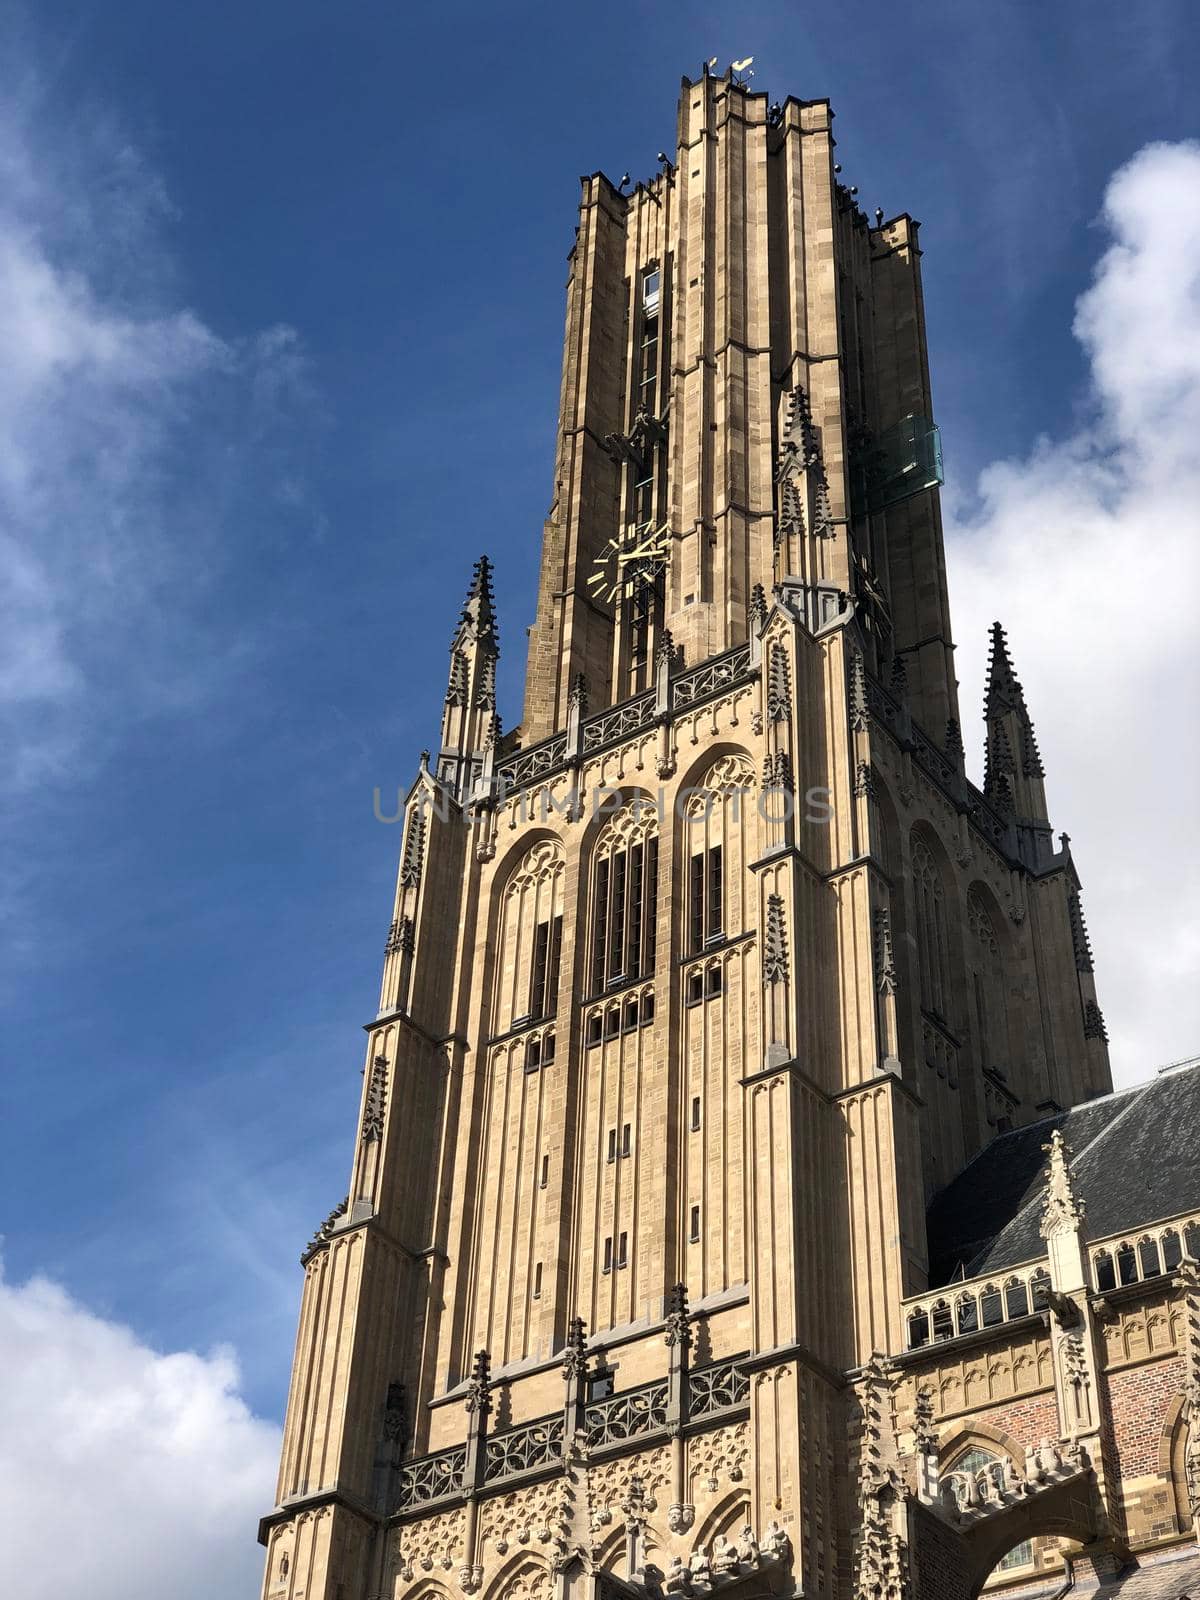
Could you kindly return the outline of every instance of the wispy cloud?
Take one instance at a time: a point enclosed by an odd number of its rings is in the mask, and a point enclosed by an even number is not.
[[[1007,618],[1011,643],[1046,757],[1053,820],[1072,834],[1097,961],[1097,984],[1111,1030],[1115,1072],[1128,1082],[1164,1061],[1200,1051],[1200,1009],[1194,975],[1200,960],[1200,871],[1192,838],[1194,799],[1200,777],[1195,710],[1200,681],[1200,634],[1194,621],[1200,578],[1196,507],[1200,499],[1200,144],[1148,145],[1112,177],[1100,221],[1109,239],[1090,286],[1077,302],[1074,329],[1091,366],[1085,423],[1039,442],[1025,459],[998,461],[982,472],[973,509],[949,506],[950,576],[964,717],[981,708],[986,624]]]
[[[233,630],[214,622],[205,610],[229,563],[231,521],[253,494],[262,502],[302,503],[307,494],[296,456],[284,442],[312,402],[303,350],[293,329],[277,326],[245,339],[224,338],[179,300],[168,238],[171,215],[161,184],[108,113],[83,107],[68,119],[53,116],[35,77],[7,83],[0,120],[0,576],[0,735],[7,753],[0,786],[11,797],[104,750],[122,720],[203,699],[244,648]],[[238,532],[254,534],[254,516]]]
[[[0,1279],[0,1368],[19,1379],[0,1386],[0,1493],[6,1509],[4,1549],[0,1554],[5,1592],[39,1600],[82,1589],[95,1600],[167,1593],[182,1599],[256,1593],[261,1577],[261,1554],[254,1540],[255,1521],[271,1501],[280,1430],[251,1414],[238,1392],[238,1371],[230,1353],[155,1352],[124,1325],[95,1316],[44,1277],[15,1285]],[[69,1505],[70,1537],[63,1538],[64,1494]]]

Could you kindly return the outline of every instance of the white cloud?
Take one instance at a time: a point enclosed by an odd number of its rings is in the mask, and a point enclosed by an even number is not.
[[[55,1284],[38,1277],[16,1286],[0,1280],[0,1463],[0,1503],[4,1506],[5,1534],[0,1555],[0,1589],[23,1600],[54,1600],[67,1593],[86,1592],[90,1600],[147,1600],[167,1593],[179,1600],[257,1594],[263,1562],[255,1537],[256,1520],[271,1503],[280,1442],[279,1429],[252,1415],[239,1394],[237,1368],[229,1352],[161,1354],[144,1345],[128,1327],[94,1316]]]
[[[1114,175],[1106,194],[1101,222],[1111,240],[1077,305],[1074,330],[1090,361],[1086,406],[1057,437],[1040,439],[1026,459],[996,462],[980,474],[977,501],[967,508],[948,498],[948,549],[962,711],[969,735],[982,706],[987,625],[1004,620],[1045,759],[1052,821],[1070,833],[1095,953],[1098,991],[1110,1030],[1115,1077],[1129,1083],[1169,1060],[1200,1052],[1200,873],[1193,835],[1200,766],[1196,733],[1200,660],[1200,144],[1148,145]]]
[[[303,353],[294,331],[281,326],[238,341],[221,337],[179,299],[168,232],[171,216],[160,182],[105,111],[81,105],[67,118],[43,96],[33,75],[18,79],[10,64],[0,85],[0,484],[0,733],[8,758],[0,772],[0,790],[20,794],[109,748],[123,724],[160,709],[203,700],[243,654],[233,625],[205,614],[205,602],[270,504],[303,504],[302,479],[281,441],[309,403]],[[256,514],[235,520],[231,511],[245,487]]]

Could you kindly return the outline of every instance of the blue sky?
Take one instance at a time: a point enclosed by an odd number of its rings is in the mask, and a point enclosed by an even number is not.
[[[1139,443],[1193,415],[1200,374],[1194,328],[1147,343],[1129,285],[1174,283],[1195,235],[1198,13],[1184,2],[650,6],[311,4],[40,3],[6,10],[0,122],[0,348],[18,354],[0,383],[0,823],[0,1007],[4,1060],[0,1225],[9,1284],[45,1274],[91,1314],[161,1353],[232,1346],[248,1411],[275,1420],[283,1406],[305,1238],[344,1192],[365,1022],[373,1014],[399,840],[372,817],[372,789],[406,783],[437,726],[449,636],[475,555],[496,560],[505,721],[516,722],[555,427],[565,270],[582,172],[647,175],[673,139],[677,81],[707,57],[755,56],[755,88],[833,100],[842,169],[865,205],[920,218],[935,403],[944,438],[960,660],[971,734],[993,603],[1007,624],[1041,738],[1057,820],[1073,836],[1123,1081],[1200,1047],[1191,979],[1199,939],[1171,842],[1196,750],[1155,769],[1151,796],[1112,800],[1144,725],[1147,685],[1170,740],[1190,708],[1196,662],[1167,590],[1186,593],[1196,570],[1162,535],[1196,520],[1186,495],[1140,528]],[[1065,464],[1094,514],[1070,547],[1053,541]],[[1119,242],[1141,226],[1164,231],[1157,253]],[[1113,174],[1129,170],[1115,210],[1100,217]],[[1100,928],[1139,943],[1107,959]],[[1158,390],[1144,372],[1177,363]],[[1075,309],[1093,284],[1092,323]]]

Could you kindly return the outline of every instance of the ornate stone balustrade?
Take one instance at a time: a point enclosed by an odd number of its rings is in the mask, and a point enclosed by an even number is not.
[[[1200,1218],[1192,1218],[1095,1242],[1088,1247],[1093,1287],[1101,1293],[1151,1279],[1176,1270],[1185,1256],[1200,1260]]]
[[[463,1445],[420,1458],[405,1464],[399,1473],[398,1506],[405,1509],[439,1500],[463,1492],[467,1448]]]
[[[749,1396],[749,1381],[737,1360],[731,1360],[696,1369],[690,1373],[689,1418],[696,1419],[746,1404]]]
[[[1045,1263],[1031,1263],[1007,1274],[983,1277],[951,1284],[936,1292],[908,1298],[902,1303],[907,1332],[906,1341],[909,1351],[977,1333],[1049,1308],[1051,1283]]]
[[[587,1444],[591,1449],[618,1444],[665,1428],[667,1423],[668,1382],[664,1379],[588,1404],[584,1417],[584,1431]]]
[[[751,647],[747,644],[738,646],[678,676],[671,684],[670,704],[673,711],[683,709],[702,702],[723,692],[741,680],[756,675],[757,669],[751,669]]]
[[[510,1429],[489,1438],[486,1445],[485,1482],[509,1478],[542,1466],[556,1465],[562,1460],[563,1420],[559,1415]]]

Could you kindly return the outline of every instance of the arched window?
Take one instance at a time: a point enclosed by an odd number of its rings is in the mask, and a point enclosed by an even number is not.
[[[921,985],[922,1008],[945,1020],[949,987],[949,946],[944,888],[941,874],[928,844],[918,835],[912,839],[912,861]]]
[[[686,954],[697,954],[708,945],[745,930],[743,895],[744,870],[751,857],[748,834],[754,818],[754,772],[748,757],[733,752],[718,759],[691,793],[687,807],[686,848],[688,860],[686,877],[687,915],[685,926]]]
[[[500,917],[499,956],[494,969],[498,975],[493,1011],[493,1034],[553,1016],[557,1008],[562,942],[562,900],[565,865],[562,847],[553,840],[542,840],[535,844],[519,861],[503,892]]]
[[[983,1472],[997,1480],[997,1486],[1003,1488],[1004,1465],[998,1456],[973,1445],[953,1461],[947,1471],[976,1477]],[[1031,1565],[1034,1559],[1033,1543],[1030,1539],[1015,1546],[999,1561],[993,1571],[1004,1572]]]
[[[629,980],[652,975],[656,959],[658,848],[656,809],[648,802],[634,800],[620,809],[609,821],[596,847],[592,877],[591,922],[590,989],[594,995]]]

